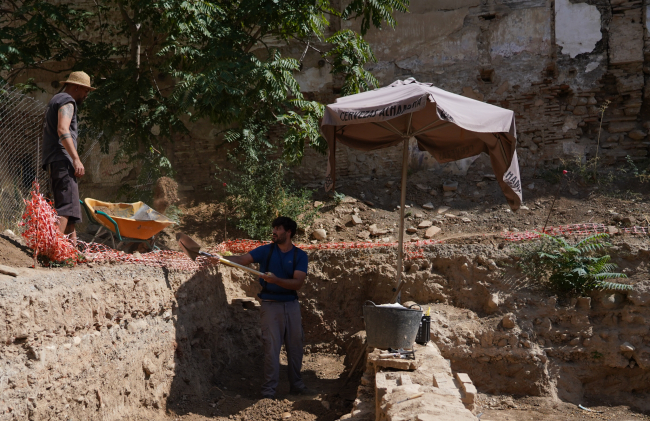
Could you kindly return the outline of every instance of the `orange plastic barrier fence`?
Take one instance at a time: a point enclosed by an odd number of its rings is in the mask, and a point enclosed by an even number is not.
[[[75,264],[78,262],[78,254],[74,247],[70,242],[58,229],[58,220],[56,212],[44,198],[40,191],[40,187],[38,183],[34,183],[30,199],[24,201],[26,206],[20,225],[24,227],[22,235],[26,242],[26,245],[34,251],[35,256],[42,255],[53,261]]]
[[[130,254],[115,250],[101,244],[78,241],[78,251],[58,229],[56,212],[43,197],[39,190],[39,186],[35,182],[30,201],[25,199],[26,209],[21,225],[25,227],[23,234],[27,244],[37,254],[43,255],[52,261],[76,264],[85,261],[137,264],[187,271],[196,271],[214,264],[213,262],[200,257],[193,261],[181,252],[165,250],[139,254]],[[397,248],[398,242],[332,242],[332,243],[298,244],[302,250],[332,250],[369,249],[383,247]],[[547,227],[546,233],[552,235],[589,235],[608,231],[606,225],[589,223],[565,225],[557,227]],[[227,241],[209,249],[208,252],[220,254],[226,251],[236,254],[243,254],[269,242],[240,239]],[[444,243],[442,240],[422,240],[405,244],[405,256],[407,260],[424,258],[424,246]],[[540,233],[536,231],[525,231],[523,232],[504,232],[500,234],[508,241],[522,241],[540,238]],[[648,235],[648,228],[644,227],[617,228],[626,233]]]

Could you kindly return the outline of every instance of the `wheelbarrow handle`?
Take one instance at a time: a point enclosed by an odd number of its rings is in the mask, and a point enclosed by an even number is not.
[[[119,227],[117,223],[111,216],[104,212],[103,211],[95,210],[94,213],[105,217],[110,222],[114,225],[115,233],[119,241],[123,241],[123,240],[120,233]]]

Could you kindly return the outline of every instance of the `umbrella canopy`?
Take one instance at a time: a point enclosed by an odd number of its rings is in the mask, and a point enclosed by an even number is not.
[[[411,137],[416,138],[419,149],[428,151],[438,162],[444,163],[474,156],[484,152],[490,156],[492,166],[500,186],[511,208],[516,211],[521,204],[522,194],[516,148],[516,133],[514,112],[509,110],[454,94],[410,78],[403,81],[397,81],[386,87],[337,99],[336,103],[327,106],[320,128],[329,145],[329,155],[326,190],[330,190],[335,184],[335,141],[355,149],[369,151],[397,145]]]
[[[516,211],[520,206],[522,199],[521,183],[516,150],[516,132],[514,112],[442,90],[429,84],[417,82],[413,77],[402,81],[397,81],[386,87],[337,99],[336,103],[327,106],[321,125],[321,130],[328,143],[329,151],[326,185],[327,192],[335,187],[335,153],[337,141],[355,149],[369,151],[404,144],[402,171],[402,182],[397,280],[400,284],[402,265],[405,197],[408,144],[409,138],[415,138],[419,149],[428,151],[440,164],[474,156],[484,152],[488,154],[497,180],[511,208]]]

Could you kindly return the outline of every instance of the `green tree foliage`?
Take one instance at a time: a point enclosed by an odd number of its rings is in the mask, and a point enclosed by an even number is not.
[[[530,280],[542,284],[552,291],[563,294],[582,294],[596,289],[603,290],[632,290],[633,286],[609,281],[612,279],[627,278],[625,274],[613,272],[617,266],[610,262],[610,256],[601,252],[612,245],[606,240],[610,237],[606,234],[595,234],[584,239],[575,244],[571,244],[561,237],[540,233],[541,240],[528,246],[519,247],[514,254],[519,258],[517,265]]]
[[[317,123],[323,112],[322,104],[304,99],[294,75],[301,69],[301,60],[310,49],[332,64],[331,72],[343,79],[343,94],[349,94],[377,87],[377,80],[362,67],[375,58],[363,35],[372,27],[395,26],[394,12],[406,12],[409,0],[354,0],[341,11],[334,0],[95,0],[94,5],[81,7],[73,3],[54,3],[47,0],[4,0],[0,6],[0,68],[12,81],[22,70],[37,69],[64,71],[83,70],[92,76],[98,88],[83,106],[84,127],[100,138],[105,151],[112,139],[119,139],[123,156],[139,159],[151,158],[152,147],[164,159],[163,143],[175,134],[187,132],[186,122],[206,119],[227,131],[226,140],[240,141],[241,153],[256,160],[268,153],[270,128],[281,125],[283,155],[290,164],[300,162],[306,143],[324,153],[326,144],[320,135]],[[343,21],[360,19],[359,33],[347,29],[337,31]],[[283,52],[292,50],[294,57]]]

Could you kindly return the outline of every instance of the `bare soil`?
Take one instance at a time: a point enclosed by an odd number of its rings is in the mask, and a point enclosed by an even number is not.
[[[225,221],[224,213],[225,207],[217,201],[198,202],[190,201],[178,206],[182,213],[181,222],[179,226],[175,225],[165,230],[167,237],[160,238],[161,242],[171,249],[175,249],[178,247],[174,240],[176,232],[183,232],[190,236],[203,246],[209,246],[218,244],[228,239],[247,238],[246,233],[235,228],[232,223],[227,225]]]
[[[325,421],[336,420],[342,415],[350,411],[356,390],[356,381],[343,386],[346,376],[340,377],[344,370],[343,357],[336,355],[318,353],[305,355],[303,363],[303,379],[308,386],[320,393],[315,396],[298,396],[289,394],[286,378],[286,356],[283,351],[281,358],[281,379],[275,400],[260,399],[259,393],[261,381],[259,372],[245,374],[251,377],[238,377],[239,374],[223,380],[225,385],[221,388],[216,387],[214,399],[204,400],[188,398],[182,407],[187,408],[187,412],[175,411],[169,416],[173,419],[187,421],[220,420],[243,420],[252,421],[281,420],[288,412],[291,420],[306,421]]]
[[[543,396],[521,396],[523,395],[479,393],[476,413],[481,421],[531,421],[544,420],[555,421],[592,419],[617,421],[650,420],[650,413],[626,405],[604,404],[602,399],[585,398],[581,405],[587,409],[581,409],[577,404]],[[467,367],[458,366],[458,361],[453,360],[454,356],[449,354],[449,349],[459,348],[459,341],[450,347],[445,342],[449,337],[453,340],[460,337],[480,337],[480,332],[492,330],[501,320],[502,316],[480,317],[470,310],[448,305],[430,303],[422,306],[431,309],[433,331],[431,340],[437,344],[446,358],[452,358],[452,367],[457,371],[467,372]],[[498,383],[504,380],[497,374],[499,367],[484,366],[482,377],[492,378],[492,383]],[[471,377],[475,383],[484,379],[472,372]],[[520,380],[515,375],[509,378],[511,382]],[[511,376],[502,371],[501,375]],[[490,387],[498,389],[498,384]],[[486,388],[482,383],[480,388]],[[621,376],[626,375],[622,371]]]
[[[355,375],[346,387],[341,388],[347,375],[342,355],[315,352],[306,354],[304,368],[306,384],[320,393],[315,397],[302,398],[288,395],[286,373],[283,369],[277,402],[259,399],[260,379],[260,360],[251,360],[249,365],[234,364],[218,378],[213,380],[214,386],[208,395],[196,396],[191,393],[175,395],[177,402],[168,402],[167,419],[195,421],[211,419],[222,420],[280,420],[288,412],[294,420],[333,420],[350,411],[359,377]],[[468,310],[459,297],[464,293],[455,287],[454,273],[458,268],[453,263],[462,253],[461,248],[474,251],[477,255],[491,248],[488,244],[466,245],[473,238],[482,243],[489,243],[485,236],[451,240],[447,243],[459,242],[459,245],[436,246],[437,256],[415,262],[424,266],[424,260],[430,260],[432,274],[437,280],[437,274],[449,280],[442,293],[459,295],[446,298],[433,290],[427,294],[447,300],[449,304],[428,301],[433,314],[439,314],[449,321],[448,325],[439,324],[441,335],[432,338],[444,350],[442,338],[450,338],[456,342],[449,350],[459,349],[482,330],[493,329],[501,316]],[[332,302],[337,311],[325,304],[324,295],[340,301],[342,291],[348,290],[348,299],[359,303],[359,296],[366,296],[367,292],[350,290],[350,285],[341,281],[349,278],[339,265],[354,264],[354,257],[349,253],[314,252],[312,256],[315,272],[310,294],[314,299],[306,302],[304,315],[309,342],[313,344],[326,341],[331,336],[338,337],[334,316],[342,321],[347,315],[342,313],[351,304]],[[481,420],[558,420],[599,419],[621,420],[648,419],[642,413],[625,406],[603,406],[601,402],[586,400],[583,405],[601,413],[584,411],[573,404],[541,397],[519,397],[503,394],[482,394],[480,404]],[[392,264],[388,253],[368,254],[358,261],[356,272],[358,277],[367,271],[376,271],[378,267]],[[421,285],[417,281],[425,271],[406,274],[409,285],[404,292],[411,297],[424,297],[428,281]],[[27,252],[17,243],[3,239],[3,255],[27,256]],[[373,279],[372,290],[383,290],[392,277],[390,272]],[[316,308],[328,317],[317,324],[314,318]],[[250,284],[249,280],[232,278],[229,282],[236,282],[243,287]],[[635,267],[647,276],[647,269],[643,263],[637,261]],[[249,336],[252,325],[246,327],[236,335]],[[55,269],[73,274],[82,268]],[[635,239],[624,235],[621,240],[629,242]],[[492,247],[497,254],[504,255],[505,251]],[[179,302],[181,308],[188,308],[189,303]],[[234,353],[244,345],[236,344]],[[513,303],[519,302],[520,297],[513,297]],[[451,266],[444,268],[446,258]],[[471,378],[481,379],[470,372]],[[354,333],[356,326],[346,334]],[[232,327],[239,325],[236,319]]]
[[[15,267],[31,267],[34,263],[32,256],[32,251],[19,243],[17,239],[9,237],[4,235],[0,235],[0,264]]]
[[[588,410],[583,410],[576,405],[543,397],[526,397],[515,399],[510,396],[506,396],[479,394],[479,404],[482,408],[477,412],[482,414],[479,419],[483,421],[531,421],[544,420],[553,421],[576,420],[600,420],[615,421],[650,420],[650,415],[645,415],[625,406],[602,406],[600,402],[585,402],[584,406]]]
[[[412,176],[407,189],[406,227],[417,228],[420,221],[429,220],[442,229],[435,239],[453,238],[470,234],[482,234],[499,233],[507,230],[512,232],[542,229],[548,217],[548,226],[582,223],[600,223],[621,227],[626,225],[619,220],[632,216],[635,225],[648,227],[650,223],[650,185],[631,182],[618,187],[613,184],[605,187],[589,185],[584,186],[566,181],[561,184],[552,184],[542,179],[534,179],[527,183],[535,185],[533,189],[524,188],[524,207],[516,212],[510,210],[496,181],[487,179],[473,178],[451,178],[460,184],[455,195],[445,200],[443,196],[442,186],[426,180],[426,170]],[[320,198],[330,206],[325,206],[320,218],[313,224],[313,228],[324,228],[329,233],[327,241],[360,241],[359,234],[375,223],[377,228],[390,230],[388,234],[369,238],[375,242],[387,236],[396,241],[399,218],[399,193],[398,180],[393,180],[393,187],[385,187],[391,180],[374,179],[364,180],[350,181],[338,190],[358,201],[333,207],[332,199]],[[405,241],[423,239],[425,229],[419,229],[414,233],[406,233]],[[364,224],[353,227],[349,222],[356,208]],[[434,197],[417,186],[425,185],[438,193]],[[434,210],[426,210],[421,206],[428,203],[433,204]],[[444,216],[437,211],[443,206],[449,207]],[[309,229],[303,240],[311,241]],[[559,189],[559,198],[552,204]]]
[[[545,226],[555,226],[584,223],[595,223],[624,228],[631,226],[650,227],[650,182],[642,183],[637,179],[621,172],[601,175],[598,183],[587,182],[570,172],[558,183],[553,172],[538,171],[536,175],[523,175],[523,207],[515,213],[511,211],[494,176],[483,172],[489,170],[489,165],[479,159],[465,176],[445,174],[422,170],[409,175],[407,186],[406,228],[415,228],[415,232],[406,233],[405,241],[423,240],[426,229],[418,229],[419,222],[430,221],[442,230],[433,238],[440,240],[513,232],[540,230]],[[336,202],[331,194],[320,188],[314,190],[313,203],[320,206],[319,214],[310,226],[300,226],[296,241],[300,243],[367,241],[379,242],[396,241],[398,236],[400,181],[398,177],[361,177],[357,178],[342,178],[337,181],[337,192],[346,195],[342,202]],[[169,227],[158,236],[157,245],[164,249],[179,250],[174,237],[177,232],[187,233],[205,248],[226,240],[248,238],[247,234],[236,226],[236,215],[226,214],[220,192],[200,195],[179,196],[180,224]],[[158,194],[166,204],[175,204],[177,191],[169,182],[156,187]],[[318,228],[326,229],[326,240],[315,240],[311,234]],[[452,192],[443,192],[444,182],[458,182],[458,189]],[[369,226],[374,225],[386,233],[367,236]],[[351,221],[353,213],[361,218],[362,224],[354,225]],[[439,213],[440,207],[449,207],[445,212]],[[434,209],[422,208],[429,203]],[[85,230],[82,225],[77,231]]]
[[[545,225],[550,226],[584,223],[595,223],[624,228],[631,226],[650,227],[650,183],[642,183],[631,177],[620,178],[610,182],[587,183],[568,174],[559,184],[540,177],[525,179],[523,188],[524,206],[516,212],[511,211],[496,181],[481,172],[479,166],[466,176],[438,175],[423,170],[409,176],[407,188],[406,228],[416,228],[415,232],[405,234],[405,241],[423,240],[426,229],[418,229],[419,222],[427,220],[442,229],[433,239],[463,238],[469,236],[510,232],[541,230]],[[317,219],[309,227],[300,227],[296,241],[304,243],[366,241],[382,242],[398,240],[400,182],[398,178],[365,177],[339,180],[337,192],[347,195],[340,204],[321,189],[314,191],[314,204],[321,206]],[[245,232],[234,228],[234,216],[229,216],[230,223],[226,226],[223,206],[216,199],[200,201],[193,199],[179,206],[182,212],[181,224],[169,230],[169,241],[161,240],[167,247],[176,248],[173,240],[175,231],[184,231],[205,246],[217,244],[225,239],[247,238]],[[458,181],[458,188],[446,198],[442,186],[444,181]],[[326,240],[314,240],[311,233],[319,227],[328,231]],[[374,224],[386,233],[368,236],[364,234]],[[363,224],[353,225],[351,221],[353,213],[361,218]],[[438,213],[442,206],[450,208],[442,213]],[[433,209],[422,208],[426,204],[431,204]]]

